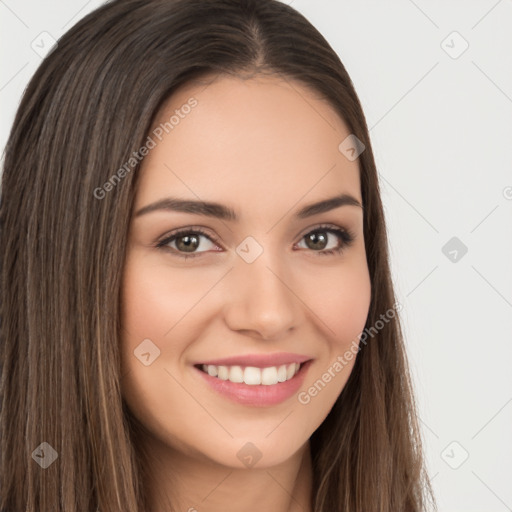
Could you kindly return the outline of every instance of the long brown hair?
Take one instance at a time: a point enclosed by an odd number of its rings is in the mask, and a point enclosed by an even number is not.
[[[135,166],[101,198],[97,192],[144,143],[161,106],[180,85],[208,75],[272,74],[301,82],[327,100],[366,148],[359,158],[364,217],[364,234],[373,294],[366,326],[371,328],[395,303],[388,259],[387,237],[376,168],[364,114],[351,81],[341,61],[322,35],[296,10],[275,0],[117,0],[106,4],[81,20],[59,40],[56,49],[44,59],[25,91],[6,147],[0,203],[1,280],[1,393],[0,510],[8,512],[95,512],[147,512],[148,502],[144,489],[145,460],[133,440],[139,426],[126,408],[120,392],[120,293],[127,237],[139,166]],[[419,426],[398,314],[361,348],[349,379],[329,415],[310,438],[314,477],[312,504],[314,512],[419,512],[435,501],[424,466]],[[57,461],[43,470],[34,460],[50,447],[56,451]]]

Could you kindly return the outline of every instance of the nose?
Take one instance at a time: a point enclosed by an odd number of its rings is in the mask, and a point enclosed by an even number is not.
[[[241,258],[236,260],[235,267],[229,274],[226,293],[229,298],[226,302],[224,313],[225,320],[230,329],[238,331],[250,336],[270,340],[282,338],[299,325],[301,318],[301,301],[294,291],[294,283],[290,272],[285,270],[282,262],[278,263],[276,258],[269,256],[267,252],[263,252],[254,262],[248,263]]]

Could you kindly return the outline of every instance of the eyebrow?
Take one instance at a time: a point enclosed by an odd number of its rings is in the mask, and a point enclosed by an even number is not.
[[[238,222],[240,218],[235,211],[227,206],[214,202],[181,199],[172,197],[168,197],[143,207],[136,212],[135,217],[138,217],[154,211],[173,211],[200,215],[207,216],[229,221]],[[295,215],[298,219],[303,219],[338,208],[342,206],[354,206],[364,209],[358,199],[349,194],[342,194],[321,201],[309,204],[300,209]]]

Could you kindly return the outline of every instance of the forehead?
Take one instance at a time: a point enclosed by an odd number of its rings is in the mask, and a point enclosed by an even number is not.
[[[138,207],[169,195],[231,203],[238,212],[240,204],[244,208],[268,209],[270,203],[283,207],[332,196],[338,193],[348,193],[361,200],[358,160],[349,161],[339,149],[339,145],[351,132],[333,108],[310,89],[295,81],[274,77],[260,77],[245,79],[234,77],[223,77],[207,82],[190,82],[173,94],[160,111],[149,135],[156,145],[143,160],[136,201]]]

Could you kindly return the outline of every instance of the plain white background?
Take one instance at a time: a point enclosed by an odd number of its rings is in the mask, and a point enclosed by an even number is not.
[[[393,275],[399,302],[403,304],[402,316],[419,407],[428,466],[441,512],[503,512],[512,510],[512,200],[512,0],[449,1],[403,0],[384,2],[361,0],[286,0],[314,24],[335,49],[350,74],[365,111],[379,171],[389,233]],[[0,98],[1,106],[0,145],[3,150],[21,94],[41,60],[46,45],[103,2],[97,0],[37,1],[0,0],[1,54]]]

